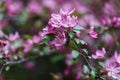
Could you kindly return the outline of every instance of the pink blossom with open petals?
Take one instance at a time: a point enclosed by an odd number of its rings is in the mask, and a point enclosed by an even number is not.
[[[116,62],[120,64],[120,53],[119,55],[116,51],[114,55]]]
[[[69,28],[74,27],[78,25],[78,21],[77,17],[73,16],[70,16],[70,14],[72,14],[74,10],[69,11],[69,12],[61,10],[60,13],[61,14],[52,14],[52,17],[49,21],[49,25],[53,26],[51,27],[59,28],[63,27],[64,28]]]
[[[64,28],[74,27],[78,25],[78,22],[77,17],[74,16],[70,17],[72,16],[67,16],[66,19],[63,19],[61,25],[62,23],[62,26],[66,27]]]
[[[92,58],[95,59],[102,59],[106,53],[105,48],[102,48],[102,50],[97,50],[95,55],[92,55]]]
[[[120,67],[117,67],[117,62],[116,64],[115,60],[111,59],[107,61],[106,60],[105,67],[106,71],[108,71],[107,75],[110,77],[112,77],[116,79],[119,77],[120,69]]]
[[[53,14],[52,13],[51,18],[48,23],[48,27],[47,25],[43,30],[43,33],[41,33],[45,35],[44,36],[48,34],[52,34],[56,36],[55,37],[53,41],[48,42],[48,46],[49,44],[51,49],[55,48],[61,50],[65,49],[64,44],[65,44],[67,40],[66,36],[67,32],[66,34],[67,31],[72,31],[74,27],[78,26],[78,21],[77,17],[76,17],[70,14],[72,14],[74,10],[74,9],[70,11],[66,11],[60,10],[60,13],[58,14]]]
[[[97,34],[94,30],[94,29],[93,25],[91,28],[90,26],[89,32],[88,32],[91,37],[93,38],[97,38]]]
[[[117,13],[115,4],[111,1],[109,1],[105,3],[103,9],[104,14],[111,16],[116,15],[116,13]]]
[[[33,47],[33,41],[29,39],[25,42],[23,52],[26,53],[30,51]]]
[[[41,7],[40,3],[35,1],[31,1],[28,5],[27,10],[29,11],[27,12],[34,13],[39,13],[41,11]]]
[[[12,0],[8,0],[6,3],[7,11],[8,9],[8,14],[11,15],[21,12],[22,8],[23,7],[21,2],[19,1]]]
[[[49,22],[50,25],[56,28],[60,28],[61,26],[62,16],[58,14],[53,14],[51,15],[52,17]]]
[[[66,10],[68,11],[65,11],[61,9],[60,10],[60,14],[66,16],[70,15],[76,10],[74,9],[70,11]]]
[[[16,33],[14,34],[11,33],[8,37],[9,40],[12,41],[13,41],[19,38],[19,33],[18,32],[14,32]]]
[[[63,46],[64,45],[66,41],[66,37],[64,32],[59,32],[56,37],[52,42],[52,45],[53,43],[56,47]]]
[[[10,45],[9,41],[6,41],[0,40],[0,55],[1,57],[0,58],[7,58],[8,54],[10,50]]]
[[[34,35],[33,38],[33,42],[35,43],[39,43],[41,41],[44,34],[41,33],[43,32],[39,32],[39,34],[38,35]]]

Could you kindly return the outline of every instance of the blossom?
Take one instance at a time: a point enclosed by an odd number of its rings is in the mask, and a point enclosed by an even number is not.
[[[17,40],[19,37],[19,33],[18,32],[14,32],[16,33],[14,34],[11,33],[8,37],[9,40],[12,41]]]
[[[79,21],[80,23],[80,25],[85,26],[91,25],[94,26],[100,26],[101,25],[97,18],[92,14],[87,14],[83,16],[82,16]]]
[[[66,19],[63,19],[62,24],[61,22],[62,26],[64,26],[66,28],[73,27],[77,26],[78,22],[77,17],[73,16],[72,17],[68,16],[67,15]]]
[[[120,53],[119,55],[116,51],[114,55],[116,62],[120,64]]]
[[[29,11],[27,12],[34,13],[39,13],[41,11],[41,7],[39,2],[33,1],[31,1],[28,5],[27,10]]]
[[[58,7],[55,7],[59,5],[56,4],[56,1],[52,0],[45,1],[47,0],[42,0],[42,5],[45,7],[49,8],[50,10],[54,10]]]
[[[107,75],[110,77],[112,77],[116,79],[119,77],[120,69],[120,67],[117,67],[117,62],[116,64],[115,60],[111,59],[107,61],[106,60],[105,67],[106,71],[108,71]]]
[[[78,25],[78,21],[77,17],[70,15],[73,13],[74,9],[70,11],[64,11],[61,9],[59,14],[53,14],[51,15],[51,19],[49,21],[47,26],[43,29],[43,33],[41,33],[45,36],[44,37],[47,35],[52,34],[50,35],[55,35],[55,39],[54,37],[53,41],[48,42],[48,44],[47,44],[48,46],[49,44],[51,49],[56,48],[60,50],[61,48],[61,50],[65,49],[64,44],[66,43],[67,39],[67,34],[66,36],[67,32],[66,34],[67,31],[72,31],[74,27],[76,27]]]
[[[102,59],[106,53],[105,48],[102,48],[102,50],[97,50],[95,55],[92,55],[92,58],[95,59]]]
[[[113,16],[111,17],[102,16],[100,20],[102,24],[108,26],[112,27],[116,27],[120,26],[120,17]]]
[[[33,41],[29,39],[25,42],[24,47],[24,48],[23,52],[26,53],[30,51],[33,47]]]
[[[59,14],[53,14],[51,15],[52,17],[49,22],[49,23],[52,27],[59,28],[61,27],[62,16]]]
[[[55,39],[54,38],[53,42],[55,45],[56,46],[61,46],[65,44],[66,40],[65,33],[63,32],[59,32]]]
[[[1,58],[2,58],[7,55],[8,55],[10,48],[10,46],[9,41],[0,40],[0,54]]]
[[[8,14],[11,15],[18,13],[22,10],[22,6],[23,7],[21,2],[12,0],[8,0],[6,3],[7,11],[8,9]]]
[[[94,30],[94,29],[93,25],[91,28],[90,26],[89,32],[88,32],[91,37],[93,38],[97,38],[97,34]]]
[[[120,26],[120,17],[113,17],[112,20],[113,25],[116,27]]]
[[[111,16],[116,15],[116,8],[114,3],[110,1],[106,2],[103,8],[104,15],[105,14]]]
[[[33,38],[33,42],[35,43],[39,43],[42,39],[43,35],[42,32],[38,32],[40,33],[38,35],[34,35]]]
[[[70,11],[65,11],[61,9],[60,10],[60,14],[64,16],[68,16],[72,14],[75,10],[76,9],[74,9]]]
[[[63,47],[66,41],[66,37],[64,32],[58,32],[55,39],[47,44],[51,45],[49,46],[56,48],[60,50],[63,48],[64,49]]]
[[[53,26],[51,27],[59,28],[64,27],[62,28],[67,28],[74,27],[78,25],[78,22],[77,17],[69,15],[72,14],[74,10],[68,12],[66,11],[60,10],[60,14],[52,14],[52,17],[49,21],[49,25]]]

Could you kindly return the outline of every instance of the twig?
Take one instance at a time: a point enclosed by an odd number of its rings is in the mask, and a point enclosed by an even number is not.
[[[4,62],[4,63],[0,69],[0,74],[1,76],[3,69],[4,71],[4,67],[8,65],[12,65],[19,64],[31,59],[32,58],[38,58],[40,56],[38,55],[30,57],[29,58],[23,59],[16,61],[12,61]]]
[[[5,66],[5,64],[3,64],[0,70],[0,75],[1,75],[3,70]]]
[[[10,61],[5,63],[5,65],[12,65],[21,63],[25,61],[26,61],[26,59],[22,59],[18,61]]]
[[[80,56],[81,54],[87,63],[90,69],[92,70],[92,66],[91,65],[87,59],[86,56],[81,53],[80,52]]]
[[[10,65],[18,64],[23,62],[27,60],[23,59],[18,61],[14,61],[4,62],[4,63],[0,69],[0,76],[2,74],[2,70],[3,71],[5,66]]]
[[[75,41],[74,41],[77,46],[78,50],[80,54],[80,55],[82,55],[85,60],[87,63],[90,69],[91,70],[92,70],[92,66],[91,65],[87,59],[86,56],[81,53],[80,53],[79,48],[79,47]]]

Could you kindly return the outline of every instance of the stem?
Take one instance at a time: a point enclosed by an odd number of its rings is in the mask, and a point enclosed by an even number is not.
[[[92,66],[91,65],[87,59],[86,56],[81,53],[80,52],[80,56],[81,54],[87,63],[90,69],[92,70]]]
[[[74,42],[77,46],[79,52],[81,56],[82,55],[84,59],[87,63],[89,68],[91,69],[89,70],[92,70],[92,66],[91,65],[87,59],[86,56],[81,53],[80,53],[79,48],[79,47],[75,41]]]
[[[2,70],[3,71],[5,66],[8,65],[18,64],[23,62],[27,60],[23,59],[18,61],[13,61],[5,62],[0,69],[0,75],[2,74]]]
[[[0,70],[0,75],[1,75],[3,70],[5,66],[5,64],[3,64]]]
[[[24,59],[23,59],[16,61],[12,61],[4,62],[4,63],[0,69],[0,75],[1,75],[3,70],[5,66],[10,65],[19,64],[24,62],[33,58],[38,58],[40,56],[36,55],[38,56],[31,57]]]
[[[111,36],[112,34],[113,40],[114,40],[118,50],[120,50],[120,44],[115,35],[114,31],[112,30]]]

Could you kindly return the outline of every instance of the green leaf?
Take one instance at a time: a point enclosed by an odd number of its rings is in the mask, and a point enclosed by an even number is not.
[[[0,59],[4,58],[3,57],[2,53],[1,55],[0,53]]]
[[[74,39],[77,44],[81,43],[80,42],[80,39],[76,38]]]
[[[50,59],[52,63],[56,63],[60,61],[65,59],[65,55],[61,54],[60,55],[56,55],[52,57],[50,58],[52,59]]]
[[[83,72],[86,74],[90,73],[89,72],[89,70],[87,66],[85,64],[83,67]]]
[[[85,78],[86,77],[82,76],[81,75],[80,80],[85,80]]]
[[[24,38],[31,39],[32,39],[32,36],[27,34],[26,35],[25,33]]]
[[[76,33],[70,32],[68,34],[71,39],[73,39],[75,34]]]
[[[19,56],[15,55],[12,57],[16,60],[19,58],[17,57]]]
[[[87,43],[83,40],[80,40],[80,43],[83,45]]]
[[[79,52],[75,50],[72,50],[72,56],[73,58],[77,58],[79,56]]]
[[[104,67],[104,63],[102,62],[98,62],[100,66]]]
[[[5,69],[5,71],[9,71],[10,70],[10,66],[6,66]]]
[[[95,76],[95,72],[92,70],[90,74],[90,80],[94,80]]]
[[[53,40],[52,38],[45,38],[41,40],[39,44],[41,45]]]
[[[73,49],[77,49],[78,48],[76,43],[74,41],[70,41],[70,47]]]
[[[77,26],[73,28],[73,31],[76,32],[81,32],[79,31],[85,29],[81,26]]]

